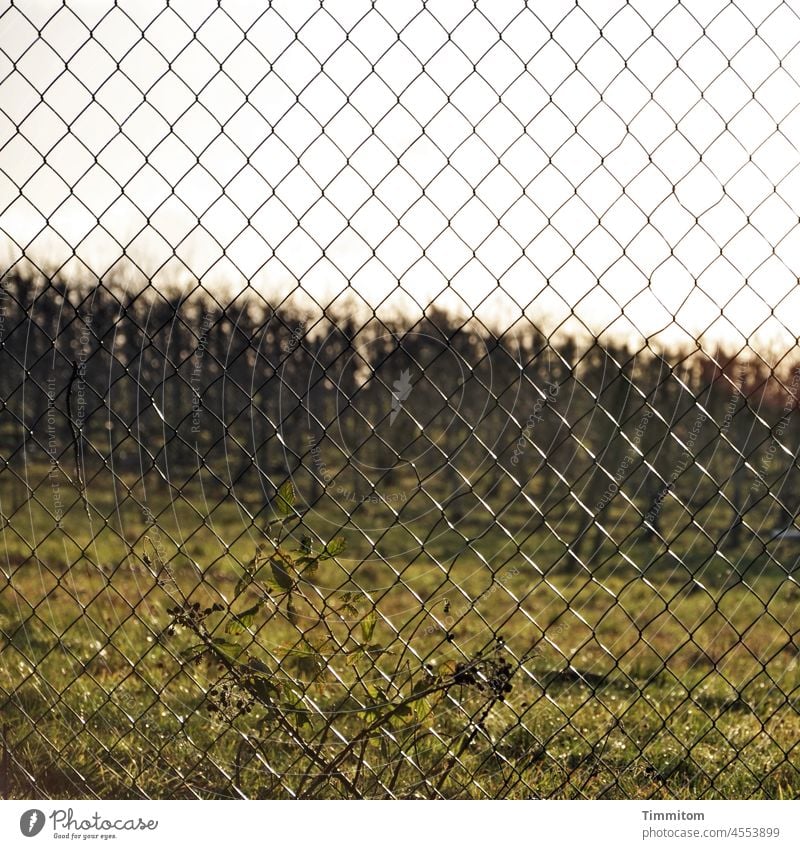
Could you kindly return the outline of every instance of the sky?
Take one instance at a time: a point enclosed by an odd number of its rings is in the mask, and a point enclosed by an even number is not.
[[[193,283],[236,291],[250,285],[275,304],[284,297],[342,304],[344,299],[383,315],[417,315],[432,306],[454,310],[506,328],[523,318],[543,328],[616,335],[637,344],[721,342],[781,352],[794,346],[800,331],[800,1],[753,0],[522,2],[518,0],[324,0],[128,2],[0,2],[0,228],[6,266],[23,258],[85,280],[123,276],[132,286]]]

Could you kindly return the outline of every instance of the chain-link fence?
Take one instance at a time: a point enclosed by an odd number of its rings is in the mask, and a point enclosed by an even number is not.
[[[0,586],[0,794],[5,797],[298,798],[793,797],[800,787],[797,557],[800,550],[796,344],[800,23],[795,2],[483,2],[100,2],[22,0],[0,12],[0,218],[5,254],[0,303],[2,582]]]

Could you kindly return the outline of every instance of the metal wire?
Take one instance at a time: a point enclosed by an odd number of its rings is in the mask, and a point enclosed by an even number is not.
[[[325,2],[319,3],[9,3],[0,14],[0,226],[7,242],[0,305],[2,583],[0,587],[0,794],[5,797],[660,798],[779,797],[798,792],[797,509],[796,229],[798,16],[791,3]]]

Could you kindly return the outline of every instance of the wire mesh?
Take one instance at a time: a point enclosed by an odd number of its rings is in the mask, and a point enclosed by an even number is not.
[[[0,14],[0,227],[7,243],[0,297],[0,508],[3,548],[0,594],[0,794],[7,798],[640,798],[787,797],[800,785],[796,547],[800,538],[797,451],[797,67],[800,24],[791,2],[295,2],[49,3],[7,2]]]

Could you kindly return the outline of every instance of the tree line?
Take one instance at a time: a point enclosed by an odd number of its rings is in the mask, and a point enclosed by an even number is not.
[[[83,284],[20,269],[5,274],[0,302],[0,443],[7,485],[33,491],[60,475],[65,485],[127,489],[154,479],[177,495],[193,492],[201,480],[207,491],[267,501],[289,475],[311,504],[331,500],[345,519],[357,507],[391,509],[400,517],[431,515],[461,524],[478,513],[512,524],[517,513],[552,529],[555,516],[570,530],[565,543],[580,554],[598,549],[623,519],[654,538],[670,529],[712,528],[718,542],[736,546],[792,525],[800,502],[797,461],[797,373],[790,363],[769,364],[753,352],[632,349],[621,341],[543,335],[532,320],[504,332],[433,309],[417,320],[275,304],[251,289],[224,299],[199,286],[183,291],[149,287],[134,291],[113,280]]]

